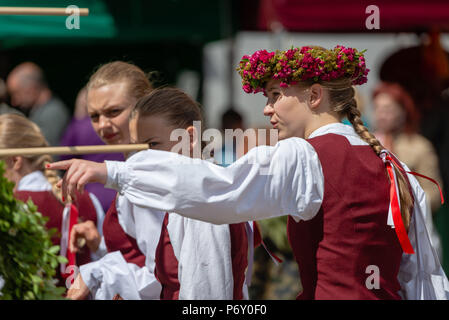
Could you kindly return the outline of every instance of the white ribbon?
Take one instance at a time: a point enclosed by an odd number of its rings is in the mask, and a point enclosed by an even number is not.
[[[399,194],[400,195],[398,187],[398,183],[396,175],[394,168],[394,164],[390,161],[392,160],[387,160],[386,157],[387,155],[391,157],[392,157],[391,153],[387,150],[383,149],[379,155],[384,163],[389,163],[393,169],[393,174],[395,182],[396,192],[398,196],[399,209],[401,207],[400,198]],[[389,210],[388,214],[387,223],[391,228],[395,228],[395,227],[392,215],[391,203],[391,199],[390,198],[389,206]]]
[[[70,217],[70,204],[68,204],[64,207],[63,214],[63,218],[61,228],[60,252],[60,255],[66,257],[68,246],[69,235]],[[60,270],[62,274],[66,274],[66,265],[67,264],[63,263],[60,266]]]

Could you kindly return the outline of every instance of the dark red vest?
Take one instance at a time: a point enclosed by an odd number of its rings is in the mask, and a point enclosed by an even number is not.
[[[41,214],[49,218],[46,224],[47,229],[56,228],[59,234],[55,234],[52,238],[52,243],[55,245],[60,245],[60,241],[62,221],[62,214],[65,206],[55,197],[51,191],[17,191],[14,193],[16,198],[25,202],[31,199]],[[90,220],[97,224],[97,216],[95,208],[87,192],[78,195],[77,199],[72,202],[78,208],[79,216],[79,222]],[[86,246],[77,253],[76,258],[77,265],[80,266],[90,262],[90,252]],[[65,280],[61,277],[60,268],[58,265],[57,270],[57,277],[59,280],[61,285],[63,285]]]
[[[103,224],[103,234],[105,242],[108,252],[120,251],[125,259],[128,263],[133,263],[141,267],[145,267],[145,256],[140,250],[135,239],[127,234],[125,232],[119,223],[117,210],[116,203],[117,195],[106,214]]]
[[[389,184],[384,163],[369,146],[352,146],[344,136],[333,134],[328,134],[307,140],[317,152],[322,166],[324,178],[324,198],[319,213],[311,220],[296,223],[291,216],[288,222],[288,237],[299,267],[303,290],[297,299],[401,299],[397,293],[401,289],[397,278],[402,254],[402,250],[394,229],[387,225],[387,220],[389,205]],[[377,266],[379,271],[380,289],[367,289],[366,280],[373,273],[366,268],[371,265]]]
[[[179,296],[180,284],[178,278],[178,261],[174,253],[167,228],[169,214],[166,213],[162,227],[160,239],[156,251],[156,263],[155,274],[162,287],[161,300],[178,300]],[[243,286],[245,279],[245,273],[248,263],[247,259],[248,245],[248,241],[244,222],[238,224],[230,224],[232,269],[234,282],[233,299],[238,300],[243,299]],[[257,235],[260,239],[260,234]]]

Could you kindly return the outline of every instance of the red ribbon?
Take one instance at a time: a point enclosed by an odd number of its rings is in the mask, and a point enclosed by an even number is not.
[[[392,166],[390,162],[385,162],[386,166],[390,180],[390,203],[395,229],[397,235],[402,248],[405,253],[411,254],[415,253],[411,244],[404,225],[402,219],[399,203],[399,199],[396,190],[396,182]],[[387,160],[389,158],[387,155]]]
[[[395,229],[397,235],[402,248],[405,253],[411,254],[415,253],[411,244],[404,225],[402,219],[399,202],[399,196],[397,193],[396,181],[395,176],[393,170],[392,164],[402,172],[407,173],[421,177],[429,180],[436,184],[439,190],[441,199],[441,203],[444,204],[444,199],[442,191],[438,183],[433,179],[424,175],[414,172],[404,170],[401,165],[397,163],[395,159],[388,154],[386,154],[385,158],[385,162],[387,170],[390,180],[390,203]]]

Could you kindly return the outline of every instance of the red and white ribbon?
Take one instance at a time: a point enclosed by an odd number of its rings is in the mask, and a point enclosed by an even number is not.
[[[444,204],[444,198],[439,184],[433,179],[415,172],[405,171],[400,163],[386,150],[381,150],[380,156],[385,164],[390,181],[390,203],[387,224],[393,227],[395,230],[402,248],[405,253],[411,254],[415,253],[402,220],[401,212],[400,199],[397,178],[393,166],[405,174],[410,174],[419,176],[427,179],[436,184],[439,189],[441,198],[441,203]]]
[[[72,268],[67,268],[66,265],[70,266],[76,266],[76,254],[69,250],[70,237],[71,231],[73,227],[78,221],[78,209],[72,204],[70,203],[65,206],[63,213],[62,227],[61,228],[60,255],[64,256],[68,259],[68,263],[66,264],[65,263],[60,265],[60,269],[61,273],[64,278],[68,277],[72,272]]]

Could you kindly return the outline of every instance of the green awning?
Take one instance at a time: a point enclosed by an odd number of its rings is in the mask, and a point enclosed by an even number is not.
[[[144,43],[163,41],[204,43],[222,38],[227,35],[223,32],[228,28],[227,21],[229,10],[226,0],[131,0],[127,1],[117,0],[50,0],[46,1],[16,0],[0,0],[0,6],[21,7],[53,7],[66,8],[71,5],[89,9],[89,16],[80,16],[80,29],[66,29],[66,22],[67,16],[52,16],[0,15],[0,49],[11,49],[22,46],[47,45],[86,45],[103,43],[114,44],[121,44]]]
[[[71,5],[75,5],[81,8],[89,8],[89,16],[79,16],[80,22],[80,29],[68,29],[66,26],[66,20],[69,16],[39,16],[17,15],[0,15],[0,45],[2,49],[16,47],[22,45],[54,43],[62,44],[79,44],[80,42],[104,39],[111,39],[115,37],[117,33],[117,29],[112,16],[108,11],[107,6],[101,1],[95,0],[85,0],[81,1],[67,0],[48,1],[0,0],[0,6],[21,7],[57,7],[66,8]]]

